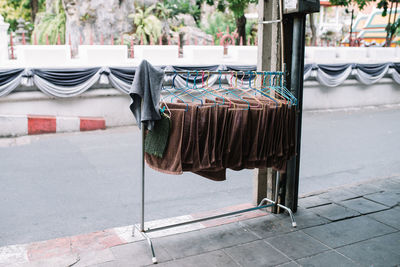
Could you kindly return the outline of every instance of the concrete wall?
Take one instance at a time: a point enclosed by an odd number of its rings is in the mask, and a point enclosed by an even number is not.
[[[79,53],[77,58],[70,59],[70,50],[69,46],[17,46],[15,52],[17,56],[17,60],[4,60],[0,61],[0,68],[21,67],[56,67],[111,66],[135,66],[139,64],[142,59],[146,59],[156,65],[205,65],[222,64],[253,65],[257,65],[257,47],[253,46],[232,46],[228,47],[228,55],[223,55],[224,50],[222,46],[193,46],[191,45],[183,47],[183,57],[179,58],[178,46],[139,46],[141,45],[134,46],[134,59],[128,58],[128,51],[127,46],[95,45],[84,45],[79,47]],[[325,64],[344,63],[367,63],[390,62],[400,62],[400,47],[394,48],[389,48],[371,47],[367,48],[343,47],[306,47],[305,59],[305,63],[321,63]]]
[[[339,109],[343,108],[347,108],[393,104],[400,104],[400,86],[393,82],[392,78],[383,78],[378,82],[371,85],[364,85],[353,79],[348,79],[341,85],[337,87],[326,87],[321,85],[316,81],[305,81],[304,86],[303,104],[305,110]]]

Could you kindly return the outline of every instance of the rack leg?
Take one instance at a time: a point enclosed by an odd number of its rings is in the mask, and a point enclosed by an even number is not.
[[[144,123],[141,123],[141,145],[142,143],[141,152],[141,198],[141,228],[141,232],[144,232],[144,212],[145,192],[145,162],[144,155],[145,131],[145,127]]]
[[[144,146],[145,132],[145,128],[144,123],[141,123],[141,178],[140,182],[141,190],[141,206],[140,223],[140,227],[139,231],[144,233],[144,215],[145,209],[144,211],[145,199],[145,167],[144,152],[145,154]],[[133,227],[132,236],[134,236],[136,227],[137,226]]]
[[[145,233],[147,232],[141,231],[141,228],[140,230],[136,224],[134,227],[134,231],[135,229],[135,227],[138,231],[139,229],[139,231],[144,238],[146,238],[148,244],[151,251],[152,256],[152,260],[153,264],[157,264],[158,263],[157,259],[155,255],[153,244],[150,237]]]
[[[279,183],[280,175],[278,171],[275,186],[275,195],[274,200],[273,200],[266,198],[262,199],[259,205],[257,206],[261,206],[268,202],[274,204],[274,205],[284,209],[285,210],[289,213],[290,218],[292,222],[292,226],[295,227],[297,227],[296,221],[295,221],[293,213],[290,208],[278,203],[278,197]]]

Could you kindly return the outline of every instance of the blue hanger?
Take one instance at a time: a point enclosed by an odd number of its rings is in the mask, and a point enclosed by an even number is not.
[[[280,105],[279,104],[276,100],[269,95],[267,94],[263,91],[251,86],[252,74],[249,70],[248,74],[249,72],[249,89],[255,90],[255,91],[260,93],[262,95],[270,99],[274,102],[275,102],[276,106]],[[257,74],[258,73],[254,74],[257,75]]]
[[[203,100],[190,93],[190,90],[194,88],[190,88],[188,82],[190,73],[188,70],[187,74],[188,73],[186,81],[186,87],[181,87],[179,88],[174,86],[175,89],[180,90],[180,93],[176,95],[179,96],[186,94],[192,97],[192,101],[193,103],[193,99],[199,100],[201,103],[202,106],[203,104]],[[176,75],[173,80],[174,81]],[[171,99],[171,100],[172,101],[174,98]],[[182,98],[181,100],[183,101]],[[174,84],[174,82],[172,83]],[[176,74],[177,76],[177,73]]]
[[[240,100],[246,102],[247,104],[247,108],[241,110],[249,110],[250,108],[250,103],[246,100],[236,94],[231,90],[229,89],[231,88],[223,88],[222,86],[221,79],[222,75],[222,71],[220,69],[219,72],[219,89],[222,90],[227,90],[227,93],[224,94],[230,94],[234,96]]]
[[[173,91],[177,89],[175,86],[175,79],[177,75],[176,71],[174,71],[175,74],[173,78],[172,84],[172,88],[171,89],[173,90],[166,89],[168,88],[163,87],[163,89],[169,92],[169,95],[165,97],[162,98],[164,99],[169,96],[172,96],[171,101],[172,102],[174,98],[176,98],[180,100],[185,104],[186,104],[186,107],[185,112],[188,111],[188,104],[183,100],[185,99],[180,98],[179,95],[175,94]],[[163,112],[165,109],[165,107],[163,107]]]

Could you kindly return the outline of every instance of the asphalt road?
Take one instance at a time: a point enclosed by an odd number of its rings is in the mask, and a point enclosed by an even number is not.
[[[139,221],[139,182],[140,174],[139,145],[140,135],[136,127],[126,127],[95,132],[62,134],[0,139],[0,180],[1,184],[0,205],[0,246],[30,242],[83,233],[136,223]],[[308,112],[304,113],[303,130],[303,141],[301,163],[300,194],[374,178],[386,177],[400,174],[400,108],[389,109],[366,109],[358,111]],[[188,214],[252,201],[252,181],[253,171],[229,172],[227,182],[214,182],[192,174],[177,176],[161,174],[147,168],[146,220],[150,220]]]

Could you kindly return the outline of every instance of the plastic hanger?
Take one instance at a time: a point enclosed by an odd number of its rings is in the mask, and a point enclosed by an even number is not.
[[[182,87],[175,87],[175,85],[174,81],[176,77],[177,76],[174,76],[173,81],[173,88],[179,90],[180,92],[175,96],[181,96],[188,95],[192,97],[191,101],[193,102],[194,98],[195,99],[199,101],[200,101],[202,107],[203,103],[203,100],[200,98],[194,95],[189,91],[193,89],[194,88],[190,88],[188,82],[190,73],[188,70],[187,75],[186,82],[186,86]],[[171,102],[175,99],[173,98],[172,97]],[[179,99],[181,100],[185,102],[185,101],[180,98]]]
[[[228,91],[224,94],[230,94],[234,96],[240,100],[246,102],[247,106],[247,108],[243,109],[238,109],[241,110],[249,110],[250,108],[250,103],[246,100],[239,96],[231,90],[229,89],[231,88],[223,88],[222,85],[221,81],[222,73],[220,69],[219,74],[220,74],[219,79],[219,90],[224,90]]]
[[[252,72],[249,72],[249,88],[258,92],[263,96],[264,96],[272,100],[276,105],[276,106],[280,106],[280,104],[275,98],[261,90],[257,89],[259,88],[253,87],[251,86],[252,76]],[[256,87],[257,76],[257,72],[254,71],[253,73],[255,73],[255,76],[254,83]]]
[[[254,100],[257,104],[257,106],[251,108],[258,108],[256,109],[263,108],[263,103],[253,95],[248,92],[250,91],[243,88],[244,82],[243,83],[244,77],[244,75],[242,75],[242,81],[241,79],[242,85],[242,87],[238,87],[238,81],[237,83],[238,77],[238,72],[233,72],[231,78],[231,87],[235,89],[240,91],[241,92],[237,94],[240,96],[243,96],[244,94],[248,97],[246,98],[249,99]],[[233,85],[232,78],[233,80],[233,75],[235,75],[235,85]],[[244,72],[241,73],[245,74]]]
[[[163,90],[165,90],[170,94],[168,95],[163,97],[160,102],[163,102],[168,110],[171,116],[171,113],[168,107],[168,105],[166,101],[165,100],[166,98],[171,97],[171,102],[176,98],[180,100],[187,105],[185,111],[188,111],[188,104],[178,95],[173,92],[176,91],[175,83],[175,79],[177,75],[176,71],[175,74],[175,75],[172,81],[172,85],[171,89],[169,89],[163,86]],[[163,113],[165,109],[161,109],[161,110]]]

